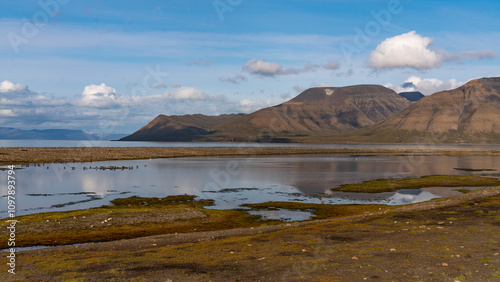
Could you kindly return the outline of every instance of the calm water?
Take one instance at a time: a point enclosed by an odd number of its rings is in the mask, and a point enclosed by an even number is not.
[[[335,155],[315,156],[291,156],[244,158],[195,158],[116,161],[70,164],[53,164],[37,167],[30,166],[16,171],[18,215],[41,212],[79,209],[107,205],[112,199],[134,196],[157,197],[187,194],[215,200],[216,206],[210,208],[223,209],[237,208],[240,204],[273,201],[294,201],[338,204],[361,203],[406,204],[454,194],[457,188],[429,188],[418,190],[404,190],[394,193],[366,194],[334,192],[329,190],[341,184],[392,177],[397,178],[438,174],[472,175],[471,172],[458,171],[453,168],[500,169],[500,156],[487,156],[483,155],[469,156],[361,156]],[[308,213],[292,213],[285,211],[274,211],[265,214],[275,218],[288,218],[296,220],[308,217]],[[127,167],[126,169],[108,170],[94,169],[96,167],[107,166]],[[7,173],[0,171],[0,183],[7,183]],[[1,185],[2,195],[6,194],[6,185]],[[6,211],[2,210],[0,217],[6,217]]]

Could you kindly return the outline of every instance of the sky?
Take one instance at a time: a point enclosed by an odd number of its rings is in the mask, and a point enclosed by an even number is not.
[[[248,113],[264,107],[276,105],[288,100],[310,87],[327,86],[336,87],[359,84],[380,84],[399,92],[420,91],[426,95],[458,87],[474,78],[500,76],[500,16],[500,1],[490,0],[477,1],[357,0],[131,0],[35,0],[1,1],[0,6],[0,126],[24,129],[77,129],[103,134],[134,132],[158,115]]]

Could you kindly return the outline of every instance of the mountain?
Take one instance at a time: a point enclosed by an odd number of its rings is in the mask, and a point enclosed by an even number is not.
[[[244,116],[244,114],[228,114],[216,116],[209,116],[198,114],[193,115],[173,116],[160,115],[158,116],[145,126],[128,136],[121,138],[120,141],[192,141],[197,140],[206,135],[210,134],[212,129],[217,125]]]
[[[362,142],[403,142],[435,144],[440,143],[500,143],[500,78],[496,78],[484,78],[471,81],[456,89],[436,93],[411,104],[408,108],[380,123],[358,131],[345,138]]]
[[[403,97],[412,102],[415,102],[425,97],[422,93],[417,91],[412,91],[414,92],[402,92],[398,94]]]
[[[324,87],[308,89],[289,101],[273,107],[265,108],[250,114],[216,126],[213,133],[206,137],[207,140],[218,141],[242,141],[283,142],[312,141],[318,137],[327,137],[369,126],[385,119],[399,112],[408,106],[410,102],[392,90],[379,85],[358,85],[343,87]]]
[[[98,134],[87,133],[81,130],[56,129],[38,130],[23,130],[15,128],[0,127],[0,139],[17,140],[107,140],[118,139],[124,136],[121,134],[97,135]]]

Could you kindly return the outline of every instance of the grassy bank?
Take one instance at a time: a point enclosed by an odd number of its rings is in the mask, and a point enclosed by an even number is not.
[[[221,230],[235,228],[258,226],[264,224],[276,224],[280,221],[261,221],[258,216],[254,216],[240,211],[228,210],[210,210],[202,207],[212,205],[212,200],[195,200],[195,196],[171,196],[164,198],[153,198],[133,197],[122,199],[116,199],[112,201],[113,205],[82,210],[41,213],[16,217],[18,221],[17,228],[16,247],[37,246],[50,246],[83,243],[103,242],[163,234],[185,233],[189,232]],[[0,236],[7,236],[7,228],[0,228]],[[0,242],[0,248],[7,248],[7,240]]]
[[[479,187],[496,186],[500,185],[500,181],[496,178],[473,176],[445,175],[434,175],[432,176],[425,176],[416,178],[402,179],[382,179],[354,184],[346,184],[333,189],[335,191],[372,193],[391,192],[403,189],[417,189],[429,187]]]
[[[203,208],[211,205],[214,201],[204,199],[196,201],[195,196],[184,195],[161,198],[132,197],[112,200],[113,205],[82,210],[41,213],[16,217],[18,221],[17,228],[16,247],[39,246],[50,246],[98,242],[104,242],[164,234],[171,234],[222,230],[284,224],[284,222],[276,220],[262,220],[260,217],[236,210],[215,210]],[[265,209],[280,208],[294,210],[304,210],[311,211],[316,215],[316,219],[336,218],[389,210],[391,207],[380,205],[325,205],[298,203],[275,202],[262,204],[248,205],[256,209]],[[7,231],[5,222],[0,227],[0,236],[8,236]],[[0,243],[0,248],[7,248],[7,241]]]

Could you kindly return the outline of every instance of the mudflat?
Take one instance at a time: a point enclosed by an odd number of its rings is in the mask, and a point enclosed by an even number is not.
[[[168,197],[159,206],[153,205],[142,206],[144,199],[123,199],[115,203],[116,210],[106,207],[87,210],[27,215],[19,226],[18,242],[33,245],[28,242],[37,239],[36,245],[50,245],[50,240],[65,243],[108,242],[74,246],[65,246],[17,252],[16,276],[3,271],[0,275],[2,281],[37,281],[50,279],[77,281],[336,281],[388,280],[393,281],[496,281],[500,276],[500,186],[416,204],[397,207],[349,207],[341,212],[318,206],[322,220],[290,223],[272,222],[263,225],[241,211],[216,211],[202,208],[208,203]],[[88,161],[203,156],[246,156],[298,154],[479,154],[500,155],[500,150],[486,149],[445,149],[423,148],[416,149],[300,148],[239,148],[0,148],[0,163],[13,163],[84,162]]]
[[[0,164],[35,163],[58,163],[85,162],[115,160],[147,159],[152,158],[197,157],[230,156],[249,156],[305,154],[425,154],[450,154],[454,155],[471,154],[481,154],[500,155],[500,149],[462,148],[451,149],[435,148],[350,148],[285,147],[260,147],[195,147],[191,148],[145,147],[6,147],[0,148]]]

